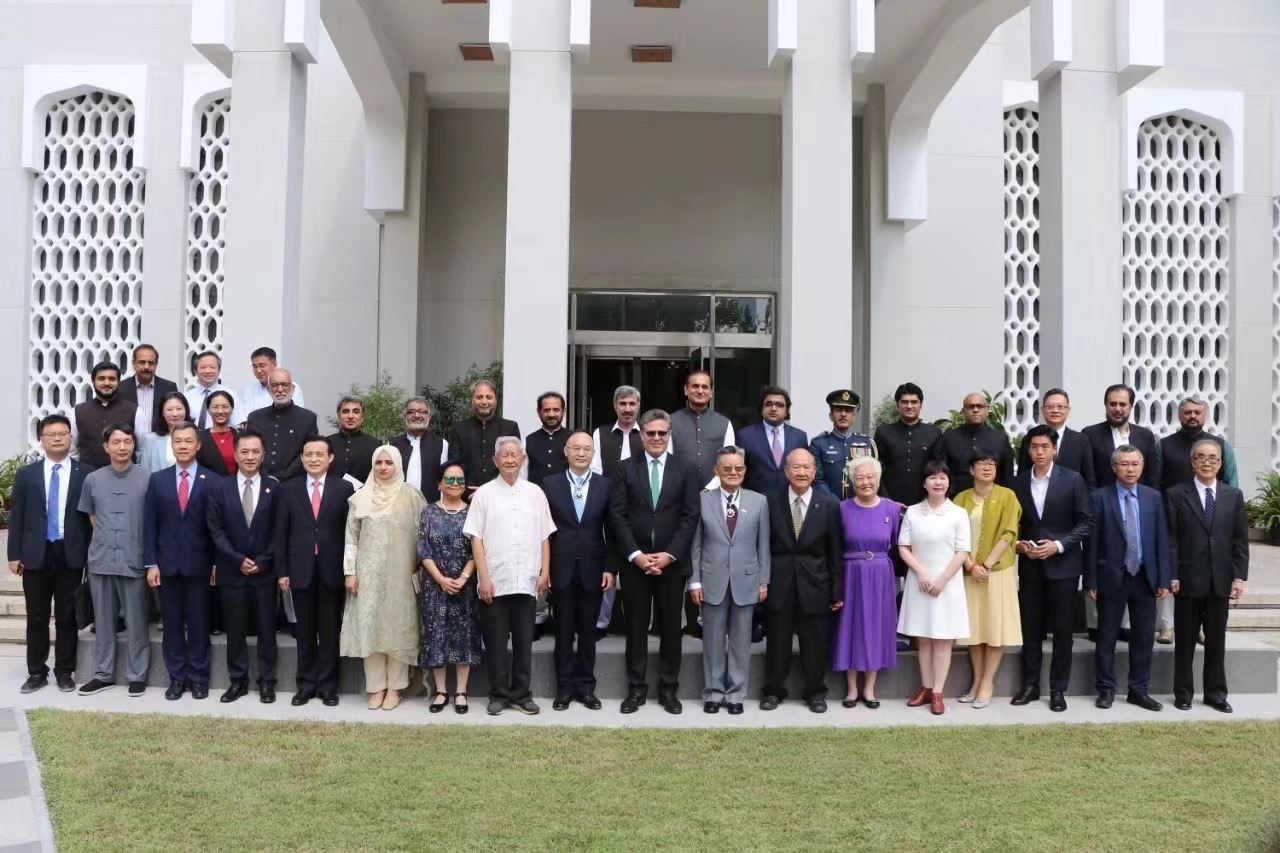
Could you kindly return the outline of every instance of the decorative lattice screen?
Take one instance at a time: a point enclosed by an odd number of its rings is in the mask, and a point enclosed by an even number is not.
[[[1221,195],[1220,140],[1212,129],[1174,115],[1144,121],[1136,141],[1139,157],[1138,190],[1123,194],[1123,287],[1122,364],[1124,380],[1137,390],[1134,420],[1162,435],[1177,426],[1176,406],[1182,397],[1195,394],[1206,401],[1213,430],[1220,433],[1227,429],[1228,311],[1228,208]]]
[[[124,367],[134,346],[141,341],[144,175],[133,166],[134,107],[127,98],[96,92],[59,101],[46,113],[43,165],[35,181],[32,255],[30,396],[31,440],[35,440],[34,423],[47,413],[64,412],[93,395],[89,371],[97,361],[110,360]]]
[[[1039,295],[1038,116],[1036,112],[1022,108],[1004,113],[1005,240],[1004,261],[1004,398],[1008,404],[1005,424],[1013,434],[1021,434],[1035,424],[1038,395],[1039,335]]]
[[[1272,305],[1273,337],[1272,341],[1273,351],[1272,434],[1271,442],[1272,460],[1272,468],[1280,471],[1280,197],[1273,201],[1273,296]]]
[[[224,282],[226,194],[229,144],[230,98],[225,97],[211,103],[201,116],[197,170],[191,177],[189,193],[187,261],[186,277],[185,354],[184,364],[190,376],[192,356],[203,351],[221,352],[223,311],[222,302]]]

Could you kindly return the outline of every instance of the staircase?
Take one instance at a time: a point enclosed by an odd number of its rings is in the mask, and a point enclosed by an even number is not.
[[[3,574],[0,578],[0,643],[25,643],[25,619],[26,613],[22,590],[21,579],[11,574],[7,569],[7,560]]]

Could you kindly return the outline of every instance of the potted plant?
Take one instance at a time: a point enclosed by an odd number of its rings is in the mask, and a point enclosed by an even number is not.
[[[1271,471],[1259,475],[1257,492],[1254,497],[1247,502],[1246,509],[1251,526],[1259,527],[1267,532],[1267,542],[1272,545],[1280,545],[1280,472]]]
[[[0,461],[0,529],[8,528],[8,522],[11,497],[17,472],[22,467],[30,461],[30,453],[19,453]]]

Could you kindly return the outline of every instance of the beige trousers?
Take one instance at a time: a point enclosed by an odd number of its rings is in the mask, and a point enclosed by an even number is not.
[[[407,688],[409,679],[409,668],[407,664],[382,653],[377,653],[364,658],[364,667],[366,683],[366,692],[371,693],[376,693],[389,689],[398,691]]]

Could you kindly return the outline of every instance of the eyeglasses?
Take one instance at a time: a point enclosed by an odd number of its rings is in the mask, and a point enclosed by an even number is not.
[[[1191,458],[1196,462],[1220,462],[1221,458],[1217,455],[1201,454],[1196,454]]]
[[[1061,411],[1068,410],[1069,406],[1061,404],[1047,404],[1040,407],[1045,411]]]
[[[466,484],[466,476],[445,476],[441,479],[445,486],[457,486]]]
[[[47,432],[42,433],[41,438],[56,439],[54,440],[63,439],[69,439],[71,435],[70,431],[52,432],[45,431]]]
[[[973,404],[965,404],[964,408],[968,410],[980,410],[988,408],[988,404],[984,403],[977,403]]]
[[[669,435],[670,430],[644,430],[643,433],[646,437],[655,438],[661,438]]]
[[[762,404],[764,408],[787,408],[787,403],[780,401],[766,401]]]
[[[415,415],[426,416],[430,414],[429,410],[423,409],[406,409],[406,415]]]
[[[269,388],[276,390],[290,389],[294,383],[290,382],[284,382],[282,383],[269,383]]]
[[[746,466],[737,466],[729,467],[727,466],[720,469],[723,473],[730,474],[743,474],[746,470]]]

